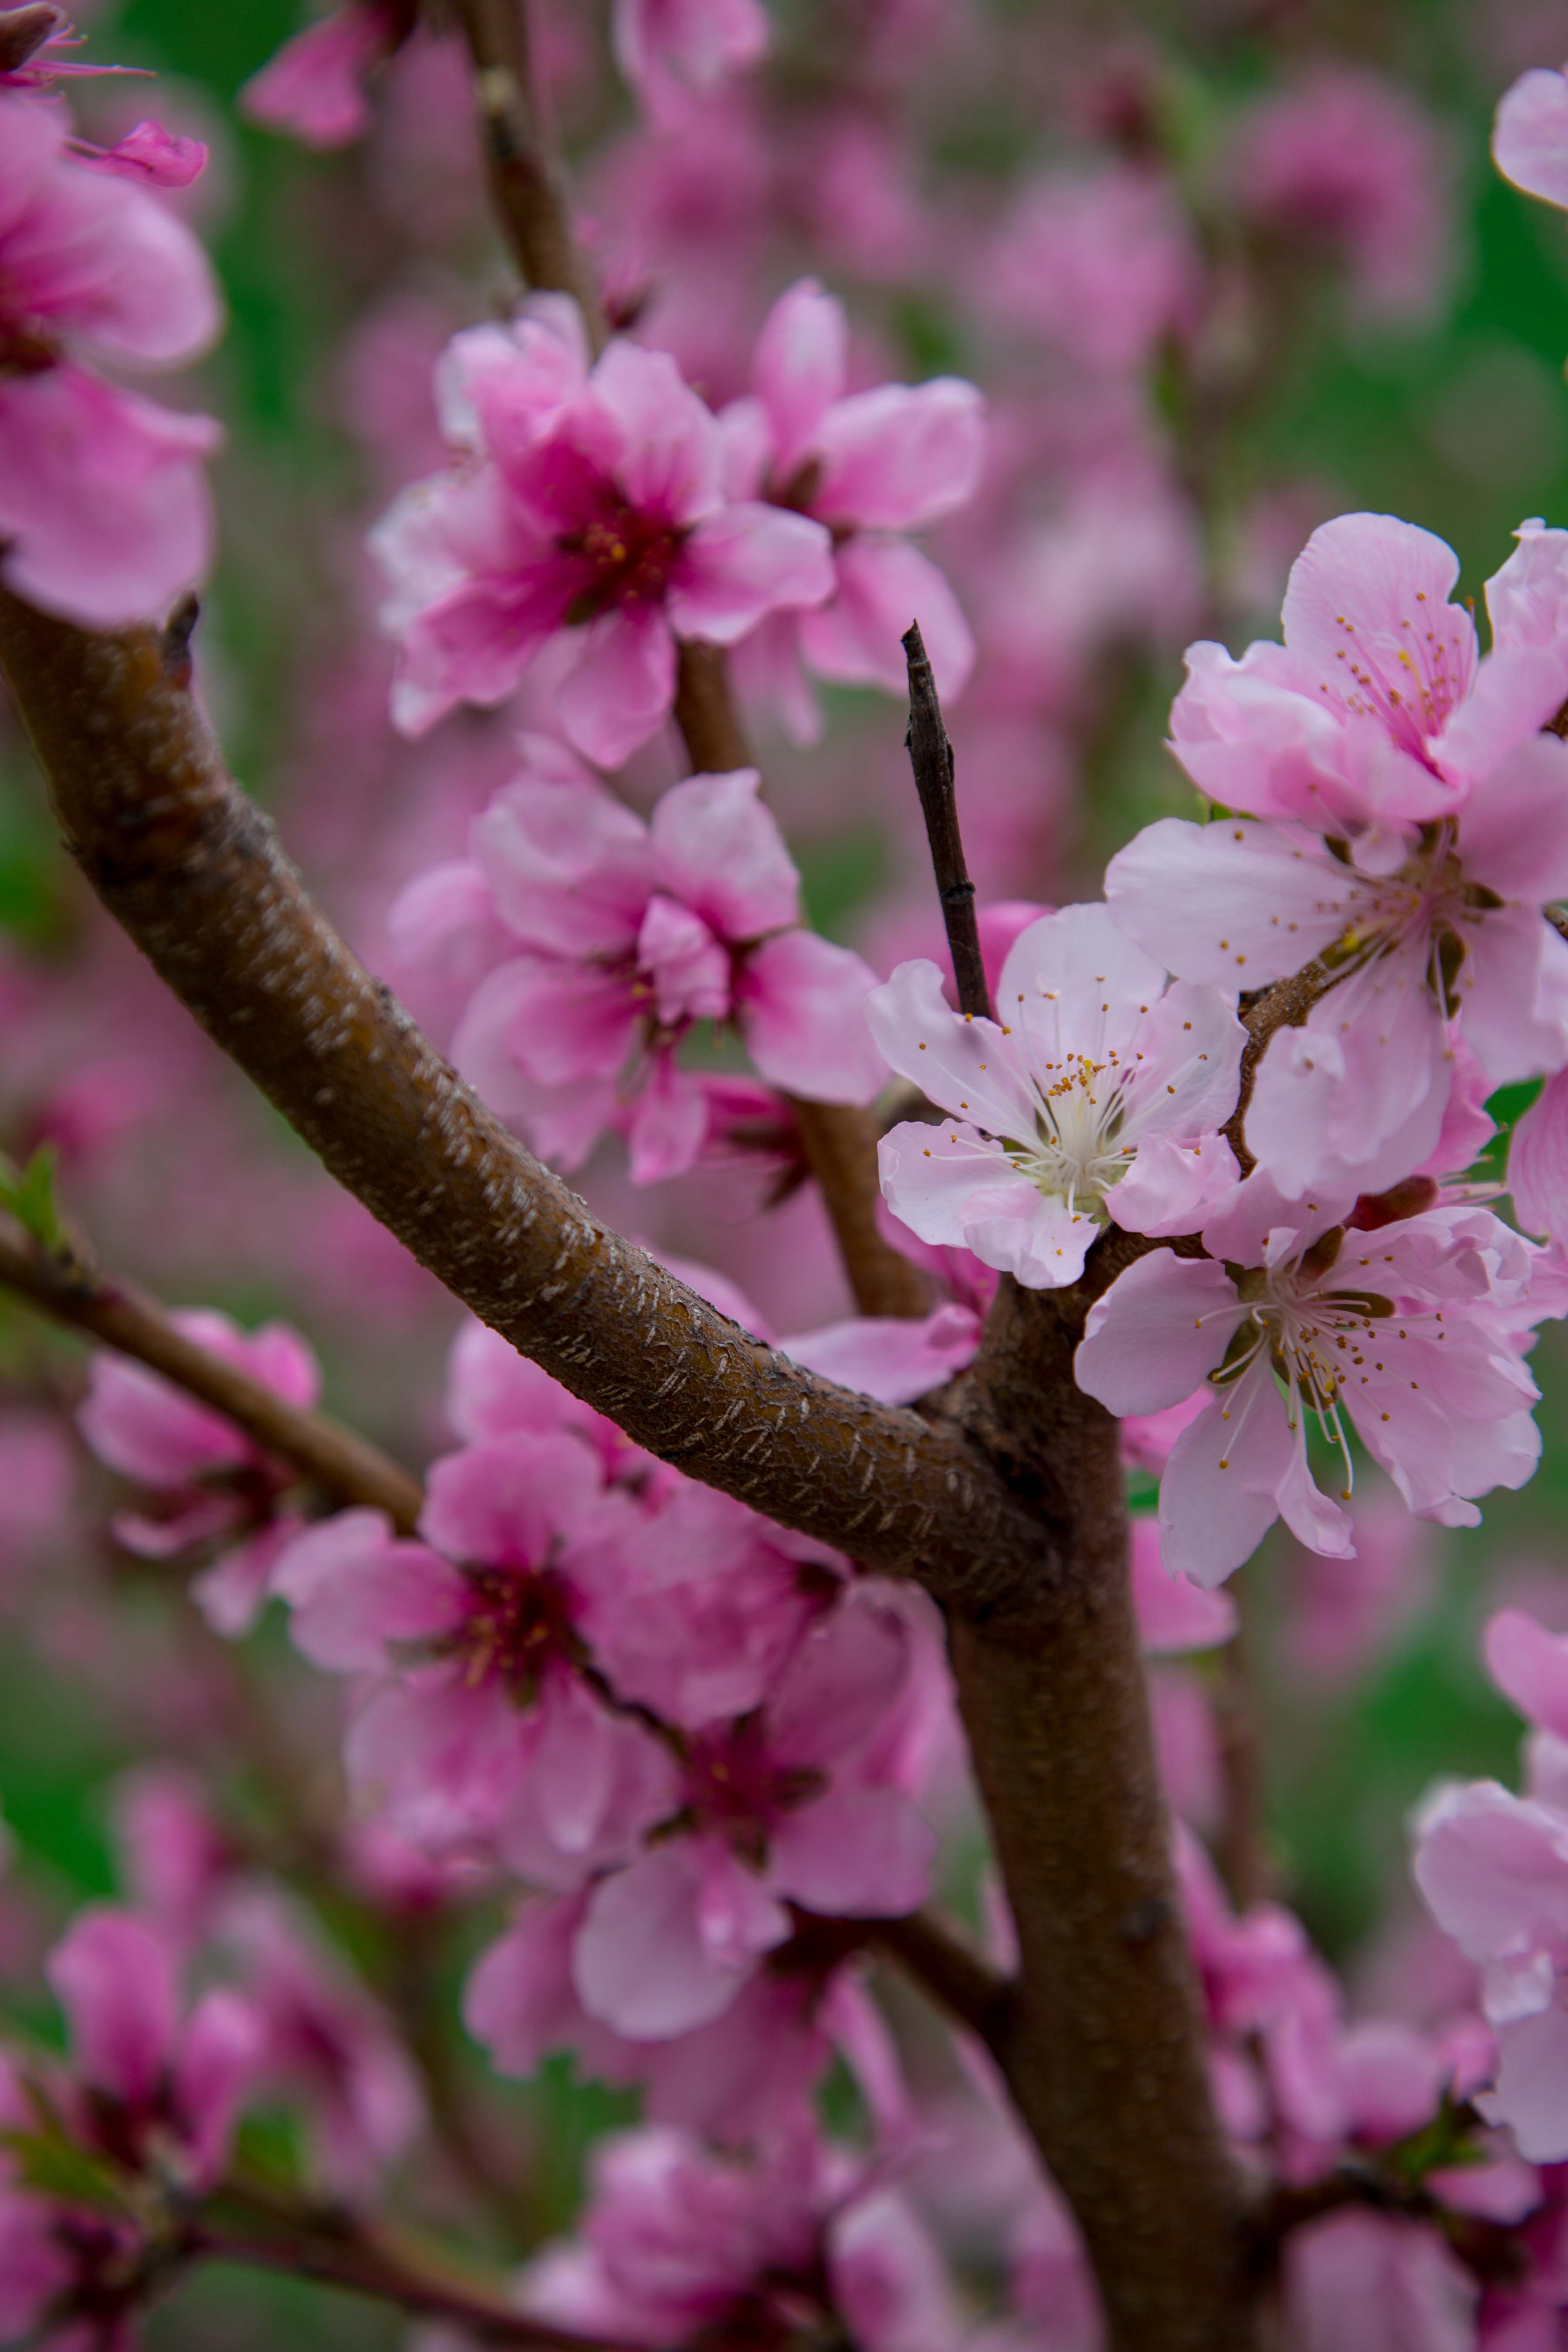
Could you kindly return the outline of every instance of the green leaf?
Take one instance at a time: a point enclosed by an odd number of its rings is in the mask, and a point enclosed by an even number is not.
[[[51,1250],[59,1246],[63,1234],[55,1196],[57,1153],[55,1144],[47,1141],[37,1149],[21,1171],[0,1154],[0,1200],[36,1239]]]
[[[32,2134],[17,2130],[0,2130],[0,2143],[16,2160],[16,2177],[20,2187],[70,2203],[121,2213],[132,2209],[122,2177],[115,2168],[55,2134]]]

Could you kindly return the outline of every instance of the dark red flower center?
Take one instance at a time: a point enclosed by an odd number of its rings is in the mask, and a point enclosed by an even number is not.
[[[611,494],[601,511],[582,526],[560,537],[555,543],[561,554],[572,560],[576,583],[565,615],[570,625],[584,623],[609,610],[645,607],[661,603],[686,534],[664,518],[637,509]]]
[[[568,1588],[552,1570],[479,1568],[468,1570],[470,1599],[468,1619],[447,1646],[461,1661],[464,1680],[472,1686],[496,1679],[521,1701],[532,1698],[545,1665],[552,1659],[572,1660],[579,1654]]]

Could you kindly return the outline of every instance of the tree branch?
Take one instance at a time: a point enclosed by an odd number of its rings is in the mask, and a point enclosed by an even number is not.
[[[915,1574],[954,1607],[1000,1610],[1048,1586],[1059,1570],[1050,1541],[961,1432],[848,1393],[753,1340],[646,1255],[609,1231],[477,1100],[320,915],[262,818],[228,776],[204,719],[152,632],[92,638],[0,591],[0,661],[39,757],[66,838],[93,888],[165,981],[342,1182],[475,1314],[656,1454],[778,1520],[884,1570]]]
[[[933,1913],[921,1911],[900,1919],[864,1922],[868,1942],[879,1946],[950,2018],[969,2030],[1000,2059],[1004,2054],[1015,1996],[1015,1986]]]
[[[228,2262],[309,2279],[386,2303],[413,2315],[452,2322],[482,2342],[531,2347],[531,2352],[628,2352],[624,2345],[576,2334],[523,2314],[509,2300],[503,2289],[482,2284],[446,2259],[428,2255],[402,2239],[369,2231],[334,2213],[319,2213],[244,2187],[226,2186],[197,2210],[184,2237],[184,2250],[189,2257]]]
[[[565,291],[577,299],[592,349],[601,349],[606,334],[595,277],[573,233],[569,206],[552,149],[543,133],[531,66],[523,0],[448,0],[470,51],[488,181],[493,210],[523,279],[531,289]]]
[[[908,665],[910,716],[906,742],[927,831],[932,866],[948,940],[959,1008],[965,1016],[994,1018],[981,949],[976,919],[974,886],[967,872],[958,817],[953,749],[946,731],[934,679],[918,622],[913,622],[901,639]]]
[[[341,1503],[365,1505],[386,1512],[403,1534],[413,1533],[424,1498],[419,1482],[367,1441],[327,1416],[294,1407],[252,1375],[224,1361],[182,1332],[162,1307],[133,1286],[103,1274],[77,1244],[51,1252],[8,1216],[0,1213],[0,1281],[51,1318],[133,1359],[228,1419],[262,1451],[279,1458]]]

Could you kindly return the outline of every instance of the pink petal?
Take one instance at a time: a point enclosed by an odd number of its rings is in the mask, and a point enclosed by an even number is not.
[[[173,133],[153,120],[138,123],[110,149],[79,152],[78,160],[93,169],[127,178],[140,184],[165,188],[185,188],[200,176],[208,160],[208,148],[198,140]]]
[[[1557,2163],[1568,2157],[1568,2013],[1555,2005],[1540,2015],[1502,2027],[1499,2032],[1500,2065],[1495,2088],[1476,2102],[1489,2119],[1509,2126],[1521,2156],[1534,2163]]]
[[[474,851],[499,913],[517,940],[529,946],[572,957],[624,955],[635,941],[653,878],[648,829],[637,815],[595,780],[584,774],[577,780],[517,782],[496,793],[473,828]]]
[[[3,557],[4,576],[16,593],[88,629],[114,629],[161,618],[176,596],[200,581],[210,560],[213,519],[202,461],[222,439],[220,428],[207,417],[165,410],[64,362],[42,372],[0,380],[0,539],[11,541]]]
[[[837,402],[823,420],[813,445],[822,462],[822,478],[812,500],[813,510],[828,523],[864,530],[901,531],[921,528],[955,510],[972,496],[979,477],[984,445],[984,403],[976,387],[957,378],[938,378],[917,387],[886,385]]]
[[[1230,991],[1255,988],[1295,971],[1345,929],[1359,903],[1357,879],[1319,847],[1277,827],[1237,818],[1200,825],[1165,818],[1147,827],[1109,862],[1105,896],[1111,917],[1132,940],[1182,978]]]
[[[604,1491],[599,1466],[587,1448],[517,1432],[440,1458],[429,1469],[420,1533],[452,1560],[501,1567],[542,1568],[549,1561],[557,1536],[570,1538]]]
[[[936,1835],[908,1799],[889,1789],[837,1787],[786,1815],[770,1839],[769,1878],[778,1891],[809,1909],[834,1916],[900,1916],[916,1908],[927,1895]]]
[[[226,2161],[239,2105],[261,2068],[267,2040],[264,2019],[249,2002],[229,1990],[213,1990],[199,2000],[182,2035],[172,2082],[173,2101],[190,2143],[201,2185],[214,2181]]]
[[[787,486],[815,446],[814,435],[825,413],[842,394],[847,372],[847,326],[843,304],[824,291],[818,280],[805,277],[786,291],[773,307],[759,334],[752,366],[752,382],[773,431],[772,472],[781,488]]]
[[[616,610],[590,624],[583,633],[583,649],[574,668],[556,692],[556,707],[565,735],[576,749],[603,768],[616,769],[655,732],[670,709],[675,689],[676,648],[663,613],[647,607],[637,614]],[[668,599],[673,618],[676,599]]]
[[[937,965],[923,957],[899,964],[887,982],[874,989],[866,999],[865,1017],[879,1049],[893,1069],[918,1086],[931,1101],[957,1117],[966,1116],[994,1136],[1019,1138],[1033,1135],[1034,1102],[1032,1085],[1018,1054],[996,1022],[956,1014],[945,998],[943,974]]]
[[[784,1338],[779,1343],[784,1352],[821,1376],[889,1404],[905,1404],[942,1385],[972,1360],[980,1342],[980,1321],[970,1308],[949,1305],[915,1322],[890,1318],[859,1318],[826,1326],[808,1334]]]
[[[698,913],[658,891],[648,900],[636,947],[638,973],[651,982],[657,1017],[667,1028],[677,1029],[692,1020],[721,1020],[729,1014],[731,1001],[731,961],[729,953]]]
[[[1271,1370],[1266,1363],[1247,1374],[1231,1388],[1215,1392],[1207,1409],[1179,1435],[1161,1481],[1159,1514],[1161,1557],[1168,1570],[1184,1574],[1205,1591],[1216,1586],[1248,1559],[1280,1512],[1277,1493],[1296,1463],[1297,1449]]]
[[[237,102],[242,112],[268,127],[290,133],[309,148],[328,149],[350,143],[365,134],[373,118],[363,88],[363,75],[388,47],[387,27],[379,10],[363,0],[352,0],[289,39],[240,90]]]
[[[936,1246],[969,1248],[971,1233],[995,1216],[1032,1219],[1042,1198],[1030,1180],[1019,1172],[1000,1145],[964,1122],[949,1119],[939,1128],[914,1121],[900,1125],[879,1140],[879,1160],[882,1193],[893,1213],[922,1240]]]
[[[1540,67],[1524,72],[1499,101],[1491,143],[1492,157],[1502,175],[1527,193],[1568,209],[1568,81],[1562,73]]]
[[[719,499],[721,447],[716,419],[685,382],[675,361],[667,353],[616,339],[611,341],[595,367],[591,380],[592,397],[614,420],[623,444],[615,468],[617,483],[632,507],[677,525],[690,523],[711,510]]]
[[[636,1100],[629,1133],[631,1179],[637,1184],[657,1183],[685,1173],[696,1163],[708,1130],[707,1098],[700,1075],[680,1069],[668,1052],[655,1055],[646,1083]]]
[[[454,1570],[422,1544],[396,1538],[384,1513],[357,1507],[338,1513],[294,1538],[279,1559],[272,1572],[272,1589],[290,1605],[290,1635],[300,1653],[326,1672],[385,1673],[389,1664],[386,1643],[424,1641],[454,1629],[467,1614],[466,1587]]]
[[[1184,1402],[1223,1360],[1231,1337],[1245,1311],[1231,1280],[1213,1259],[1179,1258],[1167,1250],[1157,1250],[1133,1263],[1092,1307],[1073,1365],[1079,1386],[1119,1415],[1150,1413]]]
[[[693,776],[663,793],[654,811],[650,830],[654,873],[665,888],[693,908],[720,938],[739,943],[799,922],[799,877],[774,816],[761,802],[759,772],[746,768],[727,773]]]
[[[1568,1645],[1521,1610],[1509,1609],[1498,1612],[1488,1622],[1483,1639],[1483,1654],[1490,1677],[1507,1698],[1535,1726],[1560,1738],[1568,1739]]]
[[[866,1004],[877,977],[858,955],[803,929],[779,932],[747,955],[737,975],[735,1016],[759,1075],[782,1089],[814,1100],[863,1103],[871,1100],[883,1084],[885,1069],[867,1024]]]
[[[1285,643],[1296,658],[1345,698],[1373,705],[1409,749],[1424,736],[1436,735],[1473,684],[1478,658],[1474,623],[1466,610],[1448,603],[1458,576],[1458,558],[1437,536],[1391,516],[1361,513],[1340,516],[1317,530],[1292,568],[1283,608]],[[1353,663],[1359,676],[1346,687]]]
[[[701,1935],[698,1915],[703,1861],[689,1839],[649,1850],[637,1863],[601,1882],[591,1895],[572,1958],[573,1981],[588,2014],[637,2039],[665,2039],[710,2022],[728,2010],[749,1973],[742,1952],[716,1959]],[[788,1916],[777,1906],[771,1942],[782,1942],[788,1932]]]
[[[88,2083],[131,2105],[143,2105],[153,2099],[174,2047],[178,2011],[176,1969],[168,1941],[132,1913],[100,1904],[81,1911],[48,1958],[45,1974],[68,2019],[76,2064]]]
[[[819,604],[834,591],[832,541],[824,527],[806,517],[750,500],[727,506],[700,524],[687,541],[667,599],[670,623],[679,635],[728,646],[741,639],[771,611]]]
[[[864,1592],[856,1592],[837,1605],[830,1616],[812,1626],[785,1673],[769,1707],[769,1741],[778,1759],[815,1769],[837,1764],[867,1738],[904,1688],[912,1650],[908,1627],[899,1616]]]
[[[876,684],[897,695],[906,691],[907,664],[900,639],[912,622],[919,621],[940,692],[951,699],[962,692],[973,664],[974,649],[972,635],[945,575],[907,539],[862,533],[843,543],[836,552],[836,593],[828,603],[804,616],[800,624],[800,647],[808,665],[818,676],[843,682]]]
[[[1539,1097],[1513,1127],[1509,1148],[1508,1181],[1518,1221],[1526,1232],[1568,1242],[1568,1069],[1550,1079]]]
[[[391,698],[392,719],[399,732],[413,739],[424,735],[461,701],[491,708],[510,695],[551,634],[558,617],[554,597],[542,597],[526,587],[519,592],[489,579],[473,578],[448,589],[411,619],[402,635]]]
[[[1172,1574],[1162,1560],[1157,1525],[1145,1517],[1132,1522],[1131,1554],[1131,1588],[1141,1645],[1147,1654],[1173,1654],[1213,1648],[1232,1639],[1237,1623],[1236,1605],[1227,1594],[1205,1590],[1182,1574]]]

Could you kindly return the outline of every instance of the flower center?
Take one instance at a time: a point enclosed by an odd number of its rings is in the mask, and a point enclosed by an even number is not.
[[[576,585],[566,614],[567,625],[581,625],[609,610],[645,607],[661,602],[683,542],[685,533],[660,517],[639,510],[612,493],[599,515],[557,540],[558,551],[571,560]]]
[[[697,1735],[690,1743],[686,1762],[686,1802],[706,1826],[721,1833],[738,1853],[760,1866],[765,1859],[768,1833],[780,1814],[805,1802],[821,1786],[821,1775],[809,1769],[781,1764],[769,1754],[761,1721],[753,1716],[723,1729]]]
[[[532,1700],[544,1667],[552,1659],[572,1659],[578,1654],[569,1591],[562,1579],[550,1570],[481,1568],[466,1571],[470,1595],[468,1613],[462,1626],[442,1645],[446,1654],[460,1660],[463,1681],[472,1688],[493,1680],[500,1683],[521,1704]]]
[[[1006,1141],[1005,1148],[1016,1167],[1047,1196],[1061,1198],[1080,1213],[1104,1223],[1103,1195],[1124,1173],[1136,1148],[1131,1141],[1119,1141],[1125,1112],[1123,1091],[1128,1074],[1113,1053],[1103,1064],[1080,1054],[1068,1055],[1062,1064],[1046,1064],[1034,1081],[1039,1106],[1036,1115],[1036,1137],[1031,1142]]]

